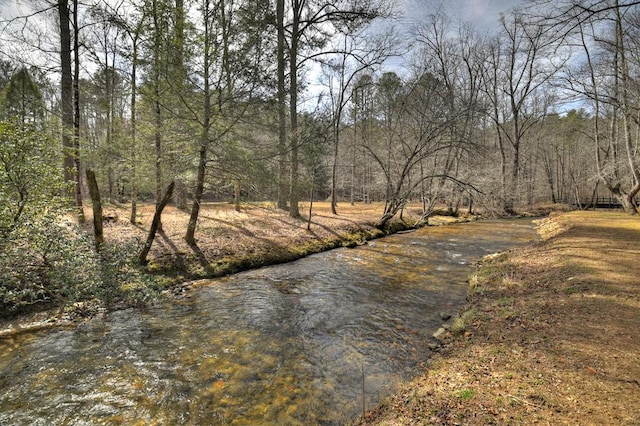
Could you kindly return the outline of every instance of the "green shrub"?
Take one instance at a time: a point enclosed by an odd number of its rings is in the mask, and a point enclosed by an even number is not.
[[[99,259],[92,249],[93,245],[91,239],[75,225],[61,220],[59,216],[50,214],[40,218],[24,222],[20,227],[14,229],[3,241],[0,256],[0,304],[4,316],[9,316],[35,305],[52,304],[59,306],[81,300],[93,295],[100,282],[98,271]]]
[[[29,226],[31,222],[48,213],[55,212],[61,209],[64,201],[60,197],[64,187],[60,168],[61,160],[56,145],[44,134],[36,130],[33,126],[6,121],[0,121],[0,244],[9,237],[11,232],[22,227]]]
[[[155,279],[144,274],[133,262],[138,247],[132,246],[105,247],[99,254],[94,251],[93,237],[81,229],[74,221],[67,219],[69,201],[60,195],[66,193],[60,168],[61,160],[57,144],[29,124],[0,121],[0,316],[7,317],[32,309],[117,303],[135,304],[148,303],[160,293],[161,286]]]

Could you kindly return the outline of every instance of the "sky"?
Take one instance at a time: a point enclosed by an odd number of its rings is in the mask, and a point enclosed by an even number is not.
[[[402,0],[397,2],[398,12],[402,15],[397,22],[401,30],[408,30],[426,20],[428,16],[435,13],[441,8],[451,19],[452,25],[457,27],[458,23],[466,21],[472,23],[477,30],[482,33],[495,33],[499,27],[498,21],[501,14],[516,6],[524,4],[527,0]],[[23,4],[21,0],[0,0],[0,17],[5,19],[16,13],[16,4]],[[389,61],[388,65],[401,74],[404,67],[404,58],[397,57]],[[8,47],[3,41],[5,34],[0,34],[0,51],[5,50],[2,45],[5,44],[4,48]],[[312,77],[311,86],[320,82],[314,82]]]
[[[479,31],[484,32],[484,31],[493,32],[497,29],[499,17],[501,12],[506,12],[512,8],[525,3],[525,0],[411,0],[404,0],[404,5],[401,10],[405,15],[403,19],[408,24],[417,23],[424,17],[437,11],[439,7],[443,7],[445,12],[452,17],[453,21],[467,21],[473,23]]]
[[[505,12],[514,7],[523,3],[523,1],[515,0],[455,0],[448,3],[453,4],[462,3],[459,9],[460,18],[464,21],[474,22],[480,28],[490,28],[496,26],[501,12]]]
[[[451,30],[455,31],[461,23],[469,22],[480,34],[494,34],[498,32],[500,27],[499,21],[501,13],[505,13],[517,6],[526,4],[527,0],[403,0],[395,4],[398,17],[394,19],[392,25],[401,36],[404,32],[407,38],[411,36],[411,31],[417,26],[427,21],[428,17],[441,11],[447,15],[451,22]],[[401,75],[410,70],[405,54],[388,58],[383,67],[384,71],[391,71]]]

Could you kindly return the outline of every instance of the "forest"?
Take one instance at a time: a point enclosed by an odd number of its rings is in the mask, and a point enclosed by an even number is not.
[[[333,214],[340,215],[340,203],[384,203],[376,226],[383,229],[410,201],[421,205],[420,225],[441,205],[453,216],[464,210],[491,215],[512,215],[538,204],[564,204],[581,210],[609,198],[629,213],[636,214],[636,196],[640,188],[639,142],[640,138],[640,2],[613,0],[531,0],[499,16],[497,33],[482,32],[471,23],[455,21],[438,7],[425,20],[406,26],[397,2],[383,0],[117,0],[111,1],[43,0],[19,6],[3,5],[0,27],[0,299],[6,313],[46,298],[70,299],[105,280],[151,280],[131,264],[131,258],[143,261],[167,202],[190,214],[183,239],[196,246],[201,205],[211,202],[266,202],[294,217],[302,217],[300,203],[309,200],[329,200]],[[80,231],[85,204],[93,206],[94,218],[100,218],[102,202],[127,206],[131,224],[136,224],[140,204],[156,203],[158,218],[144,247],[106,247],[101,242],[102,220],[96,220],[94,234]]]

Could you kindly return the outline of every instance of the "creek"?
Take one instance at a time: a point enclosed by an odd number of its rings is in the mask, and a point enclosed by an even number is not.
[[[531,242],[538,238],[531,220],[485,221],[422,229],[386,237],[353,249],[337,249],[288,263],[198,283],[185,297],[145,309],[131,309],[113,312],[73,328],[24,333],[0,338],[0,425],[84,425],[107,424],[145,425],[264,424],[343,424],[393,391],[400,382],[417,376],[430,356],[429,344],[434,342],[432,335],[442,324],[441,313],[455,314],[465,302],[468,275],[473,271],[473,263],[485,255]]]

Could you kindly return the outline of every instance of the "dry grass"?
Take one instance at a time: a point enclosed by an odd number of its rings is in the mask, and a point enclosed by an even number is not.
[[[640,323],[640,218],[612,212],[572,212],[544,221],[542,225],[548,239],[536,245],[500,256],[487,263],[480,272],[468,309],[466,332],[462,337],[447,336],[443,353],[434,358],[425,374],[407,386],[403,391],[369,414],[361,424],[395,425],[430,424],[482,425],[497,424],[640,425],[640,339],[637,334]]]
[[[235,211],[234,206],[227,203],[207,203],[202,205],[196,236],[197,246],[190,246],[184,241],[189,215],[189,211],[181,211],[170,205],[165,209],[162,216],[163,231],[157,235],[149,255],[148,270],[171,276],[179,280],[217,276],[253,267],[292,260],[301,256],[345,244],[358,242],[382,234],[374,228],[375,221],[382,215],[383,207],[381,203],[351,205],[339,204],[337,217],[331,213],[329,203],[314,203],[311,224],[307,231],[307,217],[296,219],[268,204],[243,204],[240,211]],[[145,239],[154,213],[154,205],[139,206],[136,226],[129,224],[129,206],[111,206],[105,209],[105,215],[111,218],[105,225],[104,233],[107,242],[123,244]],[[87,229],[91,227],[91,211],[86,207]],[[308,215],[308,205],[302,202],[300,210],[303,215]],[[405,217],[411,222],[416,216],[409,210]]]

